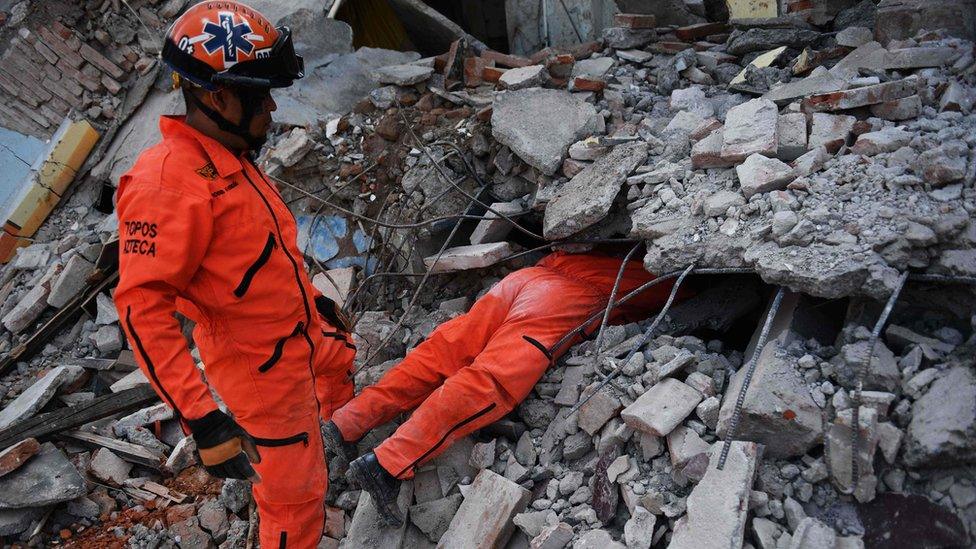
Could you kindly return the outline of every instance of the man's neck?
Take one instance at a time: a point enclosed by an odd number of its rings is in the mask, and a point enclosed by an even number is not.
[[[187,114],[185,120],[187,125],[218,142],[226,148],[236,156],[239,156],[245,149],[239,146],[239,137],[233,135],[218,128],[214,122],[198,111]]]

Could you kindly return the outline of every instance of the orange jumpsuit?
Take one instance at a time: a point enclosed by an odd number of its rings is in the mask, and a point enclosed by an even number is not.
[[[373,451],[383,468],[399,479],[412,478],[414,471],[450,446],[456,440],[503,417],[523,401],[546,370],[550,360],[543,352],[597,311],[604,310],[622,261],[608,256],[553,253],[534,266],[509,274],[466,313],[441,325],[376,384],[367,388],[331,416],[346,440],[359,440],[371,429],[394,419],[399,414],[416,408],[409,419]],[[650,311],[663,305],[673,283],[667,282],[653,287],[612,312],[613,321],[645,319]],[[655,278],[634,260],[625,269],[618,297]],[[553,353],[558,355],[566,351],[573,341]],[[589,330],[599,326],[599,320]]]
[[[252,488],[261,518],[260,535],[262,547],[315,547],[324,529],[323,505],[328,479],[318,422],[353,396],[350,375],[355,350],[346,334],[330,324],[315,310],[316,291],[308,279],[296,241],[296,222],[277,190],[245,155],[237,156],[216,141],[192,129],[179,117],[161,118],[162,142],[144,152],[130,171],[121,178],[117,195],[120,239],[120,281],[114,297],[121,322],[139,364],[162,399],[184,419],[198,419],[217,408],[207,384],[218,393],[239,424],[256,440],[263,460],[254,466],[263,481]],[[193,334],[205,366],[206,384],[200,375],[173,313],[178,311],[197,323]]]

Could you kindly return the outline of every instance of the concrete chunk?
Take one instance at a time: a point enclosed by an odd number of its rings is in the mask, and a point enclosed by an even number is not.
[[[570,236],[600,221],[607,215],[625,180],[630,173],[647,158],[648,146],[643,141],[618,146],[578,174],[560,189],[556,196],[546,207],[543,223],[543,234],[550,241]]]
[[[631,518],[626,521],[624,528],[624,539],[628,548],[635,549],[649,549],[653,542],[656,516],[641,506],[637,506],[631,514]]]
[[[722,151],[724,140],[724,127],[714,131],[694,144],[691,151],[692,165],[693,169],[722,168],[726,168],[731,167],[735,163],[722,157]]]
[[[966,367],[956,367],[947,371],[941,378],[934,381],[927,392],[914,403],[912,418],[905,439],[904,461],[910,466],[917,467],[947,466],[971,462],[976,458],[976,376]]]
[[[622,406],[619,399],[611,395],[606,391],[601,391],[596,394],[580,407],[578,424],[579,428],[591,435],[596,434],[610,418],[614,417],[621,410]]]
[[[491,121],[492,134],[499,143],[507,146],[522,159],[545,174],[552,175],[559,169],[571,144],[596,132],[598,128],[597,113],[593,105],[566,91],[537,88],[529,88],[500,94],[494,101]]]
[[[346,299],[353,286],[356,277],[355,268],[351,267],[331,269],[322,273],[317,274],[312,278],[312,283],[322,294],[336,302],[340,306],[344,305]]]
[[[770,90],[763,97],[781,106],[788,104],[798,99],[802,99],[810,95],[836,92],[849,88],[847,80],[831,73],[824,73],[819,75],[812,75],[800,80],[794,80]]]
[[[463,502],[438,544],[438,548],[450,548],[461,547],[473,549],[503,547],[513,532],[512,518],[525,509],[531,497],[531,493],[520,486],[485,468],[477,476],[467,491]]]
[[[49,305],[60,309],[65,305],[86,286],[88,277],[94,269],[94,265],[78,253],[70,258],[55,282],[51,285],[51,290],[47,300]]]
[[[443,498],[409,507],[409,520],[426,535],[430,541],[437,542],[446,531],[450,523],[461,504],[463,497],[459,494],[454,494]]]
[[[573,538],[573,530],[571,526],[563,521],[556,524],[545,528],[541,532],[541,533],[530,541],[530,549],[563,549]]]
[[[433,72],[433,67],[427,67],[416,64],[401,64],[382,67],[376,69],[372,72],[374,77],[380,84],[390,84],[402,86],[410,86],[427,80]]]
[[[789,549],[834,549],[836,544],[836,533],[831,527],[812,517],[808,517],[801,521],[793,535]]]
[[[43,282],[30,289],[27,293],[3,318],[2,323],[6,329],[15,334],[20,332],[32,324],[48,306],[47,299],[50,290],[50,286],[49,282]]]
[[[768,341],[757,361],[754,374],[743,404],[736,439],[764,443],[766,453],[774,457],[801,456],[820,441],[822,430],[821,412],[793,361],[783,357],[781,348],[804,336],[793,331],[795,326],[807,322],[816,322],[816,317],[805,318],[807,312],[800,309],[800,295],[792,292],[785,296],[771,328]],[[724,437],[747,369],[742,367],[731,379],[720,412],[718,431],[719,437]],[[759,326],[753,337],[753,346],[758,336]],[[753,352],[749,348],[746,357]]]
[[[807,151],[807,125],[806,116],[802,113],[789,113],[778,116],[778,146],[776,156],[781,160],[788,162],[797,158]]]
[[[21,467],[0,479],[0,509],[16,509],[49,505],[67,501],[86,495],[87,489],[84,480],[75,467],[67,458],[62,451],[50,443],[43,443],[38,454]]]
[[[741,161],[750,155],[757,154],[772,156],[776,154],[778,139],[778,110],[775,103],[767,99],[757,98],[731,108],[726,115],[723,138],[722,155],[723,159],[735,162]]]
[[[798,178],[807,176],[820,170],[824,165],[830,156],[825,147],[821,145],[809,151],[797,159],[793,163],[794,173]]]
[[[855,143],[851,148],[851,153],[872,156],[882,153],[891,152],[909,144],[914,134],[906,131],[898,127],[885,127],[878,131],[865,133],[860,135]]]
[[[757,153],[750,156],[743,163],[736,167],[736,173],[738,177],[743,195],[748,199],[755,194],[785,189],[788,184],[795,179],[795,175],[791,167],[778,159],[768,157]]]
[[[470,243],[474,245],[490,243],[501,241],[509,234],[512,229],[512,225],[509,221],[490,211],[486,211],[484,215],[485,219],[481,220],[475,228],[470,238]],[[497,202],[491,204],[491,208],[503,215],[511,217],[524,211],[524,208],[520,202]]]
[[[484,268],[495,264],[514,253],[512,245],[507,242],[492,243],[457,247],[446,250],[439,258],[435,255],[424,259],[425,265],[434,273],[441,273]]]
[[[802,105],[804,112],[817,112],[843,110],[850,109],[885,102],[910,96],[917,93],[918,85],[918,78],[914,76],[900,80],[886,82],[874,85],[829,93],[813,95],[803,100]]]
[[[642,395],[632,404],[623,410],[621,417],[626,424],[639,431],[658,436],[666,436],[696,409],[695,408],[702,399],[702,395],[695,389],[673,378],[667,378],[653,386]]]
[[[904,98],[887,101],[870,106],[871,115],[887,120],[898,121],[917,118],[921,111],[922,105],[920,97],[916,94]]]
[[[0,430],[4,429],[33,416],[50,401],[61,387],[70,384],[79,379],[84,372],[84,368],[77,366],[61,366],[52,369],[23,392],[0,412]]]
[[[809,138],[809,147],[813,149],[822,146],[831,154],[835,153],[846,143],[856,121],[856,117],[845,115],[835,115],[823,113],[813,113],[812,118],[811,130]]]
[[[544,65],[531,65],[524,67],[509,69],[502,74],[499,80],[501,87],[505,89],[514,90],[543,86],[548,79],[548,73]]]
[[[93,455],[89,467],[89,472],[96,478],[112,486],[121,486],[128,478],[132,465],[118,457],[118,456],[106,448],[99,448]]]
[[[712,448],[707,471],[701,481],[695,487],[687,499],[687,515],[676,523],[672,539],[667,549],[699,549],[703,547],[737,549],[742,547],[747,521],[748,503],[757,465],[762,453],[762,446],[751,442],[733,441],[723,470],[717,469],[722,443],[716,443]]]
[[[720,190],[706,198],[703,205],[703,210],[706,216],[711,217],[724,216],[730,207],[735,206],[744,205],[745,201],[740,193],[726,190]]]

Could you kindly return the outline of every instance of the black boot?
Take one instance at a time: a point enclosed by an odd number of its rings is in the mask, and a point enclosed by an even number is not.
[[[397,504],[401,481],[398,480],[385,470],[378,461],[374,453],[370,452],[356,459],[350,463],[349,472],[353,482],[359,485],[361,489],[368,492],[380,516],[389,526],[400,527],[403,523],[402,515]]]
[[[358,451],[355,442],[346,442],[338,428],[334,422],[330,420],[321,424],[321,433],[325,447],[327,460],[330,464],[335,456],[341,456],[344,460],[346,465],[358,457]]]

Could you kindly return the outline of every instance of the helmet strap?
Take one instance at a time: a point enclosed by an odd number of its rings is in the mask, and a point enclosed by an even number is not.
[[[258,111],[257,101],[246,93],[238,93],[242,106],[241,118],[239,123],[234,123],[228,120],[215,110],[206,105],[195,93],[187,93],[186,95],[194,105],[198,109],[218,126],[221,130],[241,138],[248,146],[250,150],[258,152],[266,141],[266,136],[253,136],[250,131],[251,122]]]

